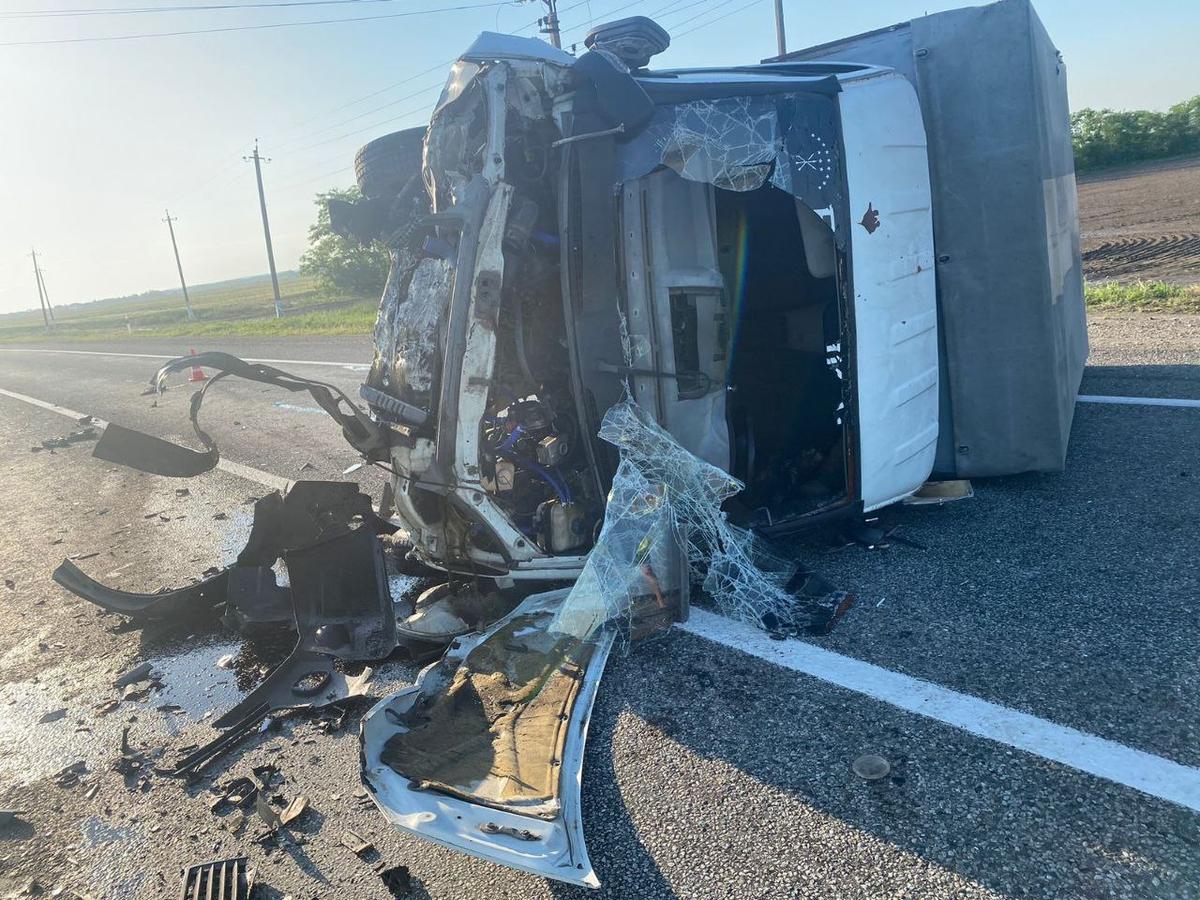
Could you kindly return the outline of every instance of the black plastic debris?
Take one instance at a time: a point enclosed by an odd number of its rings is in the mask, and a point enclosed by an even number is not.
[[[114,424],[108,424],[93,451],[93,457],[122,465],[145,472],[170,477],[192,477],[208,471],[215,467],[220,458],[214,445],[205,451],[196,451],[165,440]]]
[[[111,612],[142,619],[165,620],[188,618],[212,618],[219,615],[224,603],[226,624],[239,629],[263,625],[287,625],[293,622],[291,590],[278,585],[270,568],[287,553],[309,548],[362,529],[372,534],[393,530],[374,515],[370,498],[355,483],[302,481],[294,483],[285,496],[275,491],[256,501],[252,528],[246,544],[232,568],[209,570],[194,584],[149,594],[124,591],[104,585],[84,573],[71,559],[64,560],[53,573],[53,579],[67,590]],[[78,561],[97,554],[73,557]]]
[[[182,887],[179,900],[208,900],[215,897],[224,900],[249,900],[254,887],[255,873],[253,869],[248,868],[248,857],[242,856],[224,860],[201,863],[182,870]]]
[[[269,566],[238,567],[228,570],[227,597],[223,621],[229,627],[245,634],[257,628],[292,624],[294,618],[292,608],[292,596],[290,588],[278,584],[275,571]]]
[[[97,429],[89,425],[59,437],[43,440],[40,445],[31,448],[31,452],[38,452],[45,450],[63,449],[73,444],[96,440],[99,436]]]
[[[244,728],[247,735],[272,711],[290,709],[316,709],[365,693],[368,682],[374,671],[368,668],[357,677],[350,677],[337,670],[332,657],[322,653],[297,649],[250,694],[214,722],[214,727],[236,731]]]
[[[58,787],[66,789],[72,788],[80,783],[81,776],[87,774],[88,770],[86,763],[83,761],[77,761],[65,767],[52,775],[51,779]]]
[[[292,586],[292,596],[300,648],[321,652],[347,660],[369,660],[386,658],[396,646],[396,618],[389,588],[381,543],[375,533],[361,529],[304,550],[287,552],[285,558]]]
[[[379,874],[381,879],[394,898],[400,898],[409,896],[413,888],[411,874],[407,866],[398,865],[382,870]]]
[[[92,579],[69,559],[63,561],[53,573],[53,580],[71,592],[111,612],[157,620],[209,614],[225,600],[227,572],[223,571],[188,586],[153,594],[127,592],[108,587]]]

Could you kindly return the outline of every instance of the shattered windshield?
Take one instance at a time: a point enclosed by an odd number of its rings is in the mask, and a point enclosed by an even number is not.
[[[696,100],[658,108],[648,126],[619,150],[619,177],[622,182],[641,177],[663,164],[689,180],[709,183],[720,189],[742,192],[755,190],[768,183],[797,197],[816,210],[834,205],[841,193],[836,98],[814,93],[793,93]]]

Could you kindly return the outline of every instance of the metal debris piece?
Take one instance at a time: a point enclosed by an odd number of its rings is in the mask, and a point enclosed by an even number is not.
[[[852,765],[853,772],[864,780],[873,781],[881,780],[889,775],[891,771],[890,763],[882,756],[875,754],[864,754],[855,759]]]
[[[143,662],[117,677],[114,681],[114,687],[119,688],[123,688],[148,679],[153,668],[151,662]]]
[[[255,808],[258,815],[266,824],[271,832],[275,832],[287,826],[301,816],[308,809],[309,801],[306,796],[300,795],[294,798],[279,813],[274,809],[261,790],[255,799]],[[281,801],[277,794],[276,799]]]
[[[361,858],[365,858],[372,853],[375,849],[372,844],[353,831],[347,831],[342,835],[341,844]]]
[[[254,887],[255,870],[248,868],[248,857],[242,856],[229,859],[203,863],[181,870],[182,884],[179,900],[205,900],[218,897],[222,900],[249,900]]]
[[[309,801],[307,797],[303,795],[299,795],[291,800],[279,816],[281,825],[286,826],[291,822],[297,819],[304,814],[308,807]]]
[[[921,488],[902,502],[906,505],[942,505],[946,503],[973,498],[974,494],[973,487],[970,481],[965,479],[926,482]]]
[[[57,785],[62,788],[68,788],[73,787],[80,782],[80,776],[87,773],[87,764],[83,761],[78,761],[63,768],[51,776],[51,780]]]
[[[242,776],[233,779],[221,786],[221,793],[210,801],[210,811],[215,815],[220,815],[226,806],[238,808],[248,808],[252,803],[256,803],[260,794],[260,786],[248,777]]]
[[[99,715],[106,715],[112,712],[119,707],[121,700],[117,698],[113,698],[102,702],[93,707],[94,711]]]
[[[258,815],[268,827],[272,833],[278,831],[282,826],[281,816],[270,805],[261,792],[258,792],[255,801],[255,809]]]

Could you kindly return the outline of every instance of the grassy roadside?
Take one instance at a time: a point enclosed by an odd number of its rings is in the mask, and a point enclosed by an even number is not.
[[[1141,281],[1129,284],[1110,282],[1085,286],[1085,300],[1088,310],[1114,311],[1200,313],[1200,285],[1181,285],[1159,281]]]
[[[0,342],[81,341],[176,337],[331,335],[366,334],[372,330],[378,302],[376,297],[336,296],[320,290],[311,279],[286,272],[279,278],[284,315],[276,319],[270,281],[255,284],[227,283],[199,286],[191,292],[195,320],[186,319],[181,294],[169,292],[56,308],[53,330],[47,334],[38,310],[0,316]]]

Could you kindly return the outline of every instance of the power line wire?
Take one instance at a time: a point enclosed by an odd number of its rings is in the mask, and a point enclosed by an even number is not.
[[[262,3],[236,3],[189,5],[175,5],[148,7],[117,7],[109,8],[29,10],[0,11],[0,18],[57,18],[130,15],[135,14],[173,12],[197,12],[280,8],[391,2],[396,0],[273,0]]]
[[[764,2],[764,0],[751,0],[751,2],[747,3],[709,21],[705,22],[679,34],[678,37],[682,37],[692,33],[702,28],[706,27],[737,13]]]
[[[276,146],[276,152],[300,141],[346,125],[372,114],[399,104],[436,89],[441,90],[444,86],[444,79],[388,102],[372,108],[348,118],[322,127],[282,142]]]
[[[120,35],[9,41],[0,41],[0,46],[28,46],[138,40],[144,39],[284,28],[372,21],[402,18],[424,15],[433,15],[459,11],[493,8],[510,5],[513,0],[502,0],[498,2],[467,4],[448,7],[432,8],[371,16],[288,22],[267,23],[250,25],[226,26],[214,28]]]
[[[718,0],[698,12],[688,17],[672,24],[671,28],[679,28],[702,18],[711,13],[728,6],[736,0]],[[682,31],[676,37],[681,37],[688,33],[688,31]],[[675,12],[681,12],[681,9]]]

